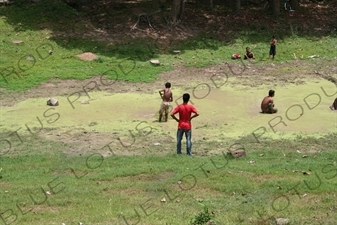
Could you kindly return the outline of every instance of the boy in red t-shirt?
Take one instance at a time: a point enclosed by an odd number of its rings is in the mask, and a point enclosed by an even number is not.
[[[178,105],[171,113],[171,117],[177,121],[178,122],[177,139],[177,154],[181,154],[181,143],[183,136],[184,132],[185,133],[187,149],[187,153],[188,155],[192,155],[191,148],[192,148],[191,135],[191,120],[199,115],[196,109],[193,105],[188,104],[190,97],[191,96],[187,93],[186,92],[183,96],[183,104]],[[174,115],[178,113],[179,113],[179,119]],[[193,112],[194,114],[195,115],[191,116]]]

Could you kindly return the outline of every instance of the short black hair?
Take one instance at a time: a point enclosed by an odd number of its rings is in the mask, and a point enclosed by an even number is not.
[[[274,95],[275,91],[273,90],[269,90],[269,96],[272,97]]]
[[[186,94],[183,94],[183,101],[184,103],[188,103],[189,99],[190,99],[190,95],[188,93],[184,93]]]
[[[168,82],[166,83],[165,84],[166,89],[167,88],[171,88],[171,84],[172,83]]]

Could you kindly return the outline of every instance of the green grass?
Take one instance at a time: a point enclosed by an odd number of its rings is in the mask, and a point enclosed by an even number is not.
[[[257,143],[247,137],[240,140],[247,152],[247,158],[229,159],[222,155],[202,157],[190,157],[174,155],[114,156],[102,159],[100,155],[69,156],[66,149],[77,148],[73,145],[42,139],[34,135],[22,137],[23,143],[12,139],[12,148],[8,153],[5,141],[0,143],[0,216],[8,224],[77,224],[81,221],[85,224],[126,224],[124,218],[129,224],[138,222],[135,210],[140,214],[140,224],[187,224],[206,208],[215,213],[214,220],[221,224],[270,224],[277,217],[289,218],[292,224],[319,224],[320,220],[327,224],[335,224],[337,220],[336,189],[336,133],[319,139],[298,137],[296,141],[281,140],[272,142],[267,140]],[[33,5],[18,0],[16,5],[0,7],[0,72],[6,79],[0,78],[0,87],[10,91],[23,91],[55,78],[81,80],[107,73],[110,79],[133,82],[150,82],[157,79],[158,73],[173,69],[177,64],[189,67],[202,67],[221,64],[228,61],[238,65],[241,61],[230,61],[231,54],[238,52],[242,54],[246,46],[250,46],[257,57],[256,63],[263,65],[268,57],[270,32],[262,25],[256,25],[234,34],[230,41],[225,41],[214,34],[204,34],[181,41],[173,40],[163,43],[148,39],[127,39],[118,44],[94,41],[86,38],[55,35],[70,26],[73,30],[85,30],[86,23],[81,20],[82,15],[60,1],[43,1]],[[324,36],[304,35],[295,27],[289,27],[279,34],[275,63],[294,60],[294,52],[299,60],[308,60],[309,55],[318,55],[325,60],[334,60],[334,48],[337,41],[336,34],[332,32]],[[80,61],[75,55],[89,51],[99,55],[99,59],[89,62]],[[161,62],[161,66],[152,66],[147,60],[157,57]],[[207,149],[218,148],[218,143],[208,142]],[[181,50],[181,54],[173,55],[172,50]],[[13,44],[12,40],[22,40],[22,44]],[[28,56],[33,57],[36,61],[25,60]],[[150,153],[156,153],[156,148],[146,151]],[[313,147],[322,152],[310,152]],[[1,133],[0,137],[7,137],[8,133]],[[132,149],[139,152],[145,149]],[[305,176],[302,171],[311,174]],[[167,202],[160,202],[164,197]]]
[[[187,224],[206,207],[215,214],[214,220],[221,224],[263,224],[263,219],[283,217],[290,219],[291,224],[301,224],[305,221],[314,221],[311,215],[317,215],[327,224],[332,224],[337,220],[335,199],[336,175],[335,136],[332,134],[321,141],[325,140],[324,151],[312,153],[305,147],[311,143],[320,144],[320,140],[310,138],[293,141],[274,142],[266,141],[259,148],[253,143],[246,143],[247,158],[233,159],[223,155],[204,157],[192,157],[174,155],[114,156],[102,159],[99,154],[92,155],[72,156],[62,153],[61,143],[48,142],[53,153],[45,147],[45,141],[38,139],[27,139],[23,137],[24,142],[28,140],[32,143],[24,148],[29,150],[24,154],[3,154],[0,159],[1,176],[0,182],[1,190],[1,212],[11,209],[18,216],[17,224],[74,224],[80,221],[86,224],[124,224],[122,215],[130,223],[138,220],[134,210],[140,214],[140,224]],[[27,214],[21,214],[15,203],[19,204],[20,209]],[[51,193],[44,195],[41,188]],[[307,171],[310,175],[304,175],[301,171]],[[302,153],[297,153],[295,149],[299,149]],[[165,197],[167,202],[160,202]],[[307,158],[301,158],[304,153]],[[254,160],[254,165],[248,162]],[[329,216],[324,217],[328,212]]]
[[[94,41],[88,38],[72,37],[56,34],[67,29],[78,32],[91,31],[86,29],[80,13],[60,1],[42,1],[37,4],[25,4],[23,0],[14,5],[0,8],[0,27],[2,31],[0,35],[1,73],[6,78],[0,77],[0,86],[10,91],[22,91],[36,86],[53,78],[81,80],[107,73],[109,79],[133,82],[150,82],[156,80],[160,72],[170,70],[179,65],[190,67],[202,67],[219,64],[229,61],[233,63],[241,63],[230,59],[231,55],[236,52],[243,54],[246,46],[250,46],[257,59],[254,63],[262,64],[268,57],[270,32],[258,26],[253,26],[237,33],[232,32],[226,35],[235,37],[228,41],[220,41],[216,34],[209,33],[189,38],[183,41],[171,40],[164,41],[157,39],[126,39],[117,44]],[[303,36],[295,29],[285,28],[281,23],[280,27],[285,31],[278,39],[277,54],[275,64],[285,61],[294,60],[294,53],[298,59],[309,60],[307,56],[318,55],[325,60],[330,60],[335,57],[333,49],[337,39],[333,32],[325,36]],[[98,55],[100,59],[90,62],[85,62],[78,59],[76,55],[89,51]],[[161,61],[161,66],[152,66],[148,61],[153,58],[157,58]],[[22,40],[22,44],[13,44],[12,40]],[[180,54],[176,55],[172,54],[173,50],[181,50]],[[34,61],[27,61],[28,56],[33,57]],[[52,55],[47,54],[49,50],[54,50]]]
[[[246,42],[239,39],[235,43],[228,45],[216,40],[205,40],[203,37],[196,40],[187,40],[176,46],[171,46],[169,52],[175,49],[182,50],[181,54],[177,55],[164,53],[155,46],[145,45],[139,41],[133,44],[120,46],[106,45],[93,41],[83,40],[76,38],[68,40],[62,40],[67,44],[60,44],[61,40],[48,39],[49,33],[47,35],[42,31],[35,31],[33,35],[29,35],[30,31],[21,32],[17,35],[2,37],[4,41],[1,44],[1,74],[5,76],[5,79],[0,79],[0,87],[13,91],[21,91],[34,87],[43,82],[46,82],[53,78],[66,79],[76,79],[81,80],[100,75],[107,74],[110,79],[133,82],[150,82],[156,80],[158,73],[172,69],[174,65],[180,65],[196,67],[202,67],[219,64],[229,61],[232,63],[241,63],[237,61],[230,61],[230,57],[232,53],[238,52],[242,54],[246,46],[250,46],[258,59],[253,63],[262,63],[268,59],[268,45],[267,40],[257,43]],[[276,63],[284,61],[294,60],[294,53],[298,59],[309,60],[307,56],[318,55],[326,60],[333,59],[332,43],[336,42],[336,38],[331,37],[327,37],[318,41],[310,41],[305,38],[293,39],[289,38],[279,42],[277,49]],[[78,59],[76,55],[84,52],[92,52],[98,55],[99,59],[89,62],[85,62]],[[160,60],[161,66],[152,66],[148,61],[154,57]],[[11,43],[12,40],[23,40],[24,42],[18,45]],[[34,57],[35,61],[26,61],[29,56]],[[49,55],[48,50],[53,50],[53,54]],[[192,49],[192,45],[197,46]]]

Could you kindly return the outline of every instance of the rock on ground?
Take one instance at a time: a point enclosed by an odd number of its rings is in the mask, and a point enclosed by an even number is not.
[[[75,55],[82,60],[87,61],[91,61],[97,59],[98,57],[97,55],[90,52],[86,52],[81,54]]]
[[[59,104],[58,100],[53,98],[49,98],[47,101],[47,105],[52,106],[58,106]]]
[[[285,225],[289,224],[289,219],[281,218],[277,218],[276,220],[276,224],[279,225]]]

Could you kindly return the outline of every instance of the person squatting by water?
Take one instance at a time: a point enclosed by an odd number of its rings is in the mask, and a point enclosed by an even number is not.
[[[270,90],[268,96],[264,97],[264,99],[262,101],[261,105],[261,109],[263,113],[268,113],[272,114],[273,113],[277,113],[278,110],[275,108],[274,107],[274,103],[273,98],[275,94],[275,91],[274,90]]]

